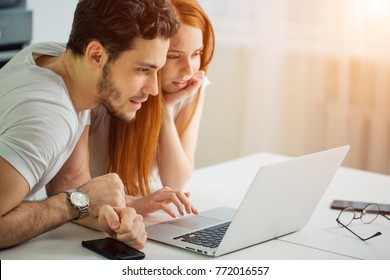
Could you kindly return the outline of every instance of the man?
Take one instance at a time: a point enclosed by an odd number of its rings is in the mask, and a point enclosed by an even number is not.
[[[157,82],[157,71],[164,65],[169,44],[169,38],[176,33],[178,26],[170,6],[163,0],[80,0],[76,9],[71,33],[67,46],[51,43],[32,45],[21,51],[0,71],[0,249],[13,246],[72,220],[82,225],[106,231],[109,235],[133,247],[142,248],[146,241],[146,234],[142,219],[133,209],[125,207],[123,183],[116,174],[108,174],[91,180],[82,170],[89,164],[87,156],[76,156],[87,151],[76,147],[85,145],[89,131],[85,128],[89,121],[89,110],[99,104],[103,104],[113,116],[125,121],[131,120],[147,98],[158,93]],[[45,186],[49,197],[42,201],[29,201],[34,193]]]

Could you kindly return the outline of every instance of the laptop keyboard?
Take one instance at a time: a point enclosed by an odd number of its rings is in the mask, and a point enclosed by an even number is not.
[[[230,222],[228,222],[216,226],[189,233],[175,237],[173,239],[198,245],[210,248],[214,248],[218,247],[230,224]]]

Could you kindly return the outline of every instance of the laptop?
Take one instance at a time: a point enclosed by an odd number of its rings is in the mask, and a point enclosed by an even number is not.
[[[197,253],[216,257],[285,235],[302,229],[309,220],[321,198],[344,159],[349,149],[349,145],[290,159],[260,167],[238,208],[219,207],[203,212],[198,215],[189,215],[146,227],[147,234],[149,239],[186,249]]]

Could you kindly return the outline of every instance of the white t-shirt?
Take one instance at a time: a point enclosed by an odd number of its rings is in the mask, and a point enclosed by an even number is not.
[[[53,178],[70,155],[85,127],[89,122],[89,110],[77,113],[74,107],[64,82],[61,77],[50,70],[36,65],[35,59],[44,54],[54,56],[58,56],[65,51],[65,44],[43,43],[29,46],[16,55],[13,59],[0,70],[0,156],[9,162],[26,180],[31,188],[26,200],[30,198]]]

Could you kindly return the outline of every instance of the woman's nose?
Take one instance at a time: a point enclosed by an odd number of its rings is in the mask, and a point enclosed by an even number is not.
[[[193,69],[190,59],[185,59],[181,68],[180,74],[184,76],[186,80],[187,79],[190,79],[193,75],[194,72]]]

